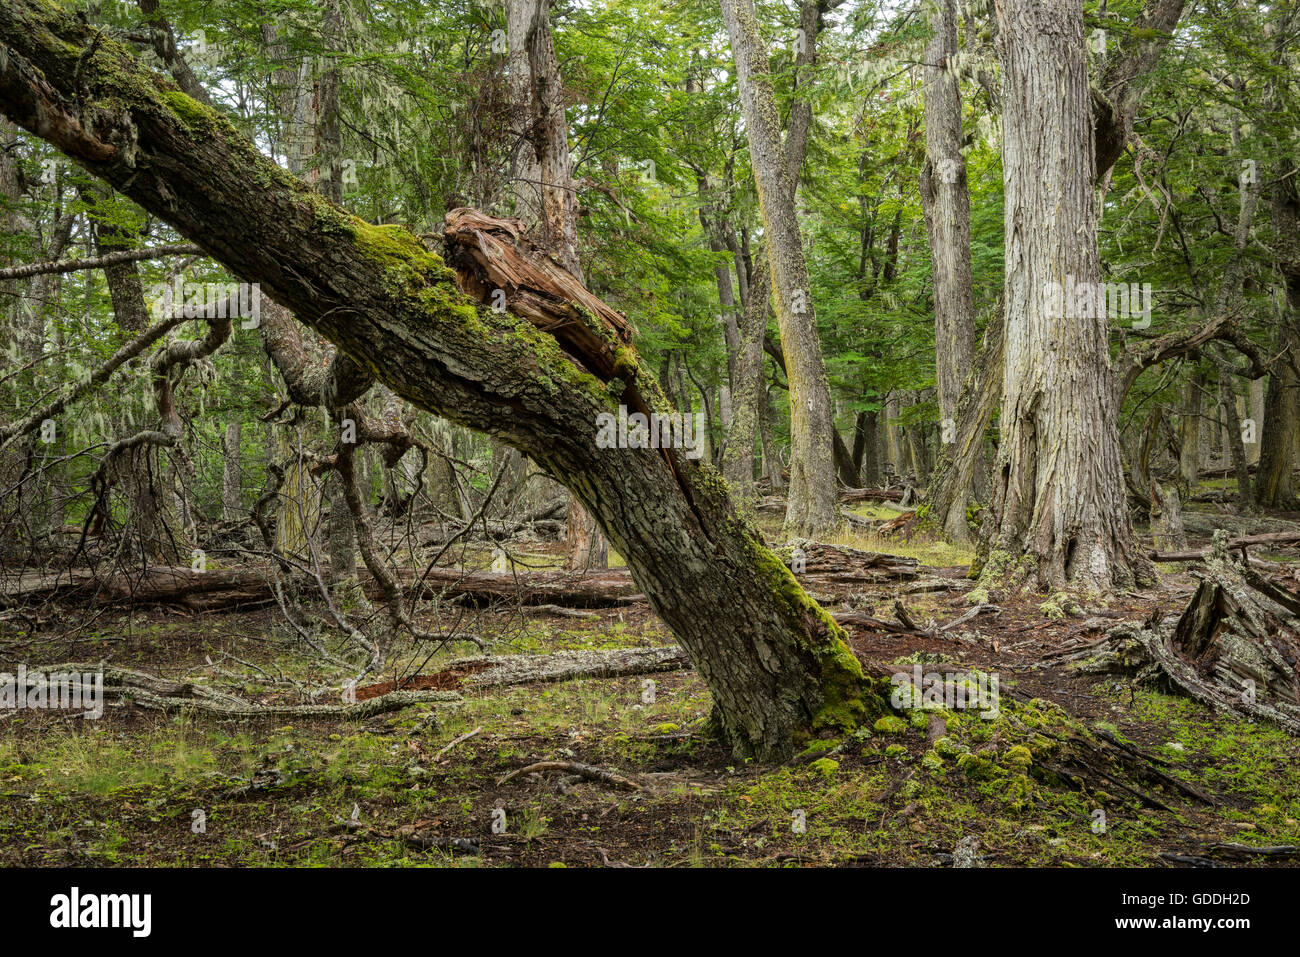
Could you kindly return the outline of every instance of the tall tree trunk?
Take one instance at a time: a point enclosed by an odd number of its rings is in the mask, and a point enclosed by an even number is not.
[[[1189,489],[1195,488],[1199,481],[1199,471],[1201,458],[1200,437],[1203,430],[1202,395],[1205,385],[1203,375],[1198,368],[1185,385],[1183,407],[1179,422],[1180,450],[1180,474]]]
[[[971,486],[971,476],[986,469],[984,446],[987,428],[1000,399],[1003,382],[1005,331],[1005,309],[1000,301],[992,320],[987,325],[983,341],[959,403],[955,419],[955,441],[939,461],[929,493],[932,514],[954,541],[962,540],[952,529],[957,524],[968,525],[963,491]]]
[[[1248,416],[1255,424],[1256,441],[1247,445],[1246,449],[1248,465],[1256,465],[1259,461],[1261,452],[1262,436],[1266,429],[1266,415],[1264,395],[1265,378],[1255,378],[1248,381],[1246,401]]]
[[[406,401],[507,441],[542,464],[580,496],[623,557],[652,607],[679,639],[712,694],[718,723],[737,754],[777,760],[792,755],[796,737],[820,726],[850,727],[881,707],[882,688],[865,678],[840,629],[736,514],[715,475],[674,450],[597,448],[598,415],[616,410],[609,383],[624,381],[624,400],[664,409],[665,398],[629,343],[619,346],[618,327],[568,305],[569,327],[551,317],[557,336],[476,304],[458,289],[443,261],[402,227],[371,225],[335,207],[272,162],[220,115],[185,97],[141,65],[131,50],[67,12],[38,0],[9,0],[0,6],[0,40],[9,50],[0,67],[0,109],[187,236],[367,367]],[[602,344],[582,351],[579,369],[555,338],[574,325],[588,328]]]
[[[760,267],[754,278],[740,324],[740,339],[735,364],[732,419],[727,433],[722,468],[724,476],[743,500],[751,499],[754,479],[754,451],[758,428],[766,403],[766,387],[763,368],[763,345],[771,303],[770,288],[770,271]]]
[[[507,0],[506,9],[511,89],[517,135],[514,177],[517,215],[537,234],[540,242],[579,280],[583,277],[577,247],[578,206],[574,184],[561,79],[549,21],[550,0]],[[573,569],[608,567],[608,545],[592,515],[587,514],[579,497],[569,496],[566,565]]]
[[[789,372],[791,423],[791,466],[785,525],[790,533],[817,535],[839,524],[832,441],[833,421],[828,381],[817,328],[810,283],[795,211],[792,173],[783,146],[773,87],[770,81],[766,48],[758,28],[752,0],[720,0],[735,62],[737,80],[768,249],[776,315]]]
[[[1270,216],[1281,283],[1274,337],[1275,360],[1268,375],[1259,465],[1256,475],[1256,500],[1261,507],[1288,509],[1300,507],[1292,471],[1300,464],[1300,184],[1300,171],[1295,160],[1282,145],[1278,143],[1270,199]],[[1279,65],[1285,70],[1287,63],[1284,52],[1278,50]],[[1281,46],[1283,39],[1280,35],[1276,45]]]
[[[932,20],[934,35],[925,52],[925,97],[926,157],[921,173],[920,192],[931,253],[935,323],[935,346],[942,463],[956,441],[957,408],[975,350],[975,320],[970,248],[970,213],[965,161],[962,151],[962,123],[959,81],[952,59],[958,51],[956,0],[936,0]],[[946,536],[959,543],[970,542],[970,532],[965,516],[972,490],[961,489],[956,500],[948,504],[940,526]],[[983,469],[976,469],[971,476],[982,479]]]
[[[245,514],[242,499],[241,434],[241,422],[234,418],[226,427],[223,442],[223,490],[222,495],[223,517],[227,522],[243,518]]]
[[[1139,554],[1127,510],[1105,316],[1064,316],[1063,296],[1048,295],[1052,284],[1099,283],[1092,118],[1082,11],[1076,0],[1005,0],[999,42],[1004,81],[1003,157],[1005,194],[1006,330],[1001,436],[993,497],[992,549],[985,575],[1006,574],[1045,588],[1069,586],[1105,592],[1149,576],[1149,563]]]
[[[785,486],[785,482],[779,448],[776,441],[774,424],[777,413],[773,403],[771,391],[764,381],[760,395],[760,427],[763,455],[763,473],[772,492],[780,492]]]
[[[1224,359],[1219,363],[1218,412],[1221,420],[1225,423],[1229,457],[1237,483],[1237,497],[1239,509],[1244,513],[1252,512],[1254,502],[1248,465],[1242,433],[1243,425],[1238,411],[1236,397],[1232,384],[1233,377],[1231,365]]]
[[[864,486],[869,487],[877,485],[881,481],[879,454],[879,411],[873,410],[859,412],[855,419],[853,459],[856,470],[861,477]]]

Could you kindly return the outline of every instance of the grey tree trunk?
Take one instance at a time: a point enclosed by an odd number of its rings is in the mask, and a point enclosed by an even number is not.
[[[572,275],[583,278],[577,246],[578,205],[574,186],[561,79],[549,21],[550,0],[507,0],[506,9],[511,91],[518,139],[514,160],[516,212]],[[566,565],[573,569],[608,567],[608,543],[577,495],[569,496]]]
[[[1076,0],[1005,0],[999,42],[1004,81],[1003,159],[1005,195],[1006,329],[1001,436],[992,504],[991,550],[984,575],[1010,578],[1047,588],[1068,587],[1107,592],[1150,576],[1150,565],[1138,551],[1127,508],[1105,318],[1064,315],[1063,296],[1049,296],[1050,284],[1099,283],[1091,99],[1082,12]]]
[[[1300,174],[1295,160],[1279,143],[1270,198],[1270,218],[1272,222],[1278,269],[1282,281],[1278,301],[1279,313],[1275,328],[1273,352],[1280,357],[1272,365],[1267,383],[1259,465],[1256,475],[1256,500],[1261,507],[1289,509],[1300,507],[1292,471],[1300,464],[1300,188],[1297,184]],[[1279,53],[1280,65],[1285,68],[1286,62]]]
[[[770,272],[765,268],[759,268],[749,289],[749,295],[740,324],[740,339],[735,363],[736,371],[732,418],[727,434],[722,467],[724,476],[743,500],[751,499],[754,479],[754,449],[760,420],[766,400],[766,387],[763,371],[763,344],[771,302]]]
[[[788,533],[813,536],[833,528],[839,523],[832,440],[833,423],[829,386],[818,333],[809,277],[796,216],[790,166],[782,142],[780,122],[769,72],[766,46],[760,34],[752,0],[721,0],[721,9],[730,40],[762,218],[766,234],[776,316],[789,373],[791,421],[791,466],[785,523]]]
[[[237,418],[228,423],[224,434],[223,447],[223,516],[226,521],[233,521],[242,518],[245,514],[242,501],[241,422]]]
[[[1179,422],[1180,450],[1180,474],[1189,489],[1195,488],[1199,481],[1199,471],[1201,459],[1200,437],[1203,430],[1202,395],[1204,388],[1204,376],[1198,369],[1189,380],[1184,389],[1184,402]]]
[[[940,464],[956,446],[958,405],[975,350],[975,320],[970,248],[970,212],[965,160],[962,151],[962,124],[959,79],[951,60],[958,51],[956,0],[935,0],[932,18],[933,38],[925,50],[924,105],[926,136],[926,158],[921,171],[920,190],[931,254],[935,324],[936,366],[940,428]],[[952,501],[943,503],[942,514],[934,514],[934,521],[953,542],[967,543],[971,538],[966,516],[972,489],[963,487]],[[984,477],[982,468],[971,473],[979,481]]]
[[[1229,458],[1237,483],[1237,497],[1239,507],[1243,513],[1252,511],[1254,504],[1248,462],[1243,439],[1243,423],[1237,407],[1237,398],[1232,387],[1231,367],[1225,362],[1220,368],[1218,403],[1219,416],[1226,425]]]

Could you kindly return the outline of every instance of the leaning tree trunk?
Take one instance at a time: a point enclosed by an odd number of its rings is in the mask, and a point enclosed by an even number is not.
[[[245,280],[252,281],[412,404],[500,438],[536,459],[579,496],[623,556],[652,607],[681,641],[712,694],[719,723],[737,754],[775,760],[791,754],[797,736],[819,726],[850,726],[881,705],[880,691],[865,678],[839,627],[809,597],[752,528],[737,520],[719,475],[675,450],[597,448],[598,415],[615,413],[619,402],[668,414],[672,410],[609,310],[573,280],[576,299],[560,299],[511,283],[506,294],[518,311],[497,314],[460,292],[453,271],[401,226],[374,226],[340,209],[270,161],[224,117],[177,91],[169,81],[144,67],[131,50],[69,13],[36,0],[8,0],[0,5],[0,39],[9,49],[0,64],[0,109],[187,236]],[[544,272],[548,263],[532,255],[509,256],[508,230],[484,228],[477,248]],[[530,317],[523,309],[540,303],[550,311]],[[533,274],[516,268],[522,285]]]
[[[1147,576],[1149,566],[1138,552],[1127,510],[1105,316],[1068,316],[1063,305],[1071,297],[1049,295],[1050,284],[1099,283],[1100,273],[1096,237],[1097,209],[1093,193],[1092,116],[1082,12],[1076,0],[1006,0],[999,39],[1004,78],[1005,292],[1007,317],[1001,435],[992,506],[996,523],[986,575],[1000,576],[1011,569],[1012,577],[1048,588],[1068,586],[1104,591],[1132,584],[1137,573]]]
[[[933,25],[934,34],[925,54],[925,97],[926,157],[921,171],[920,192],[931,253],[935,331],[935,351],[940,427],[940,462],[957,441],[958,405],[975,350],[975,320],[970,244],[970,212],[965,159],[962,153],[962,119],[959,81],[953,60],[958,51],[956,0],[937,0],[934,6]],[[971,539],[965,511],[974,490],[968,485],[958,489],[956,497],[936,519],[946,536],[962,544]],[[983,484],[984,470],[972,469],[966,477]],[[976,438],[982,452],[983,432]]]
[[[777,321],[788,366],[790,393],[791,465],[785,524],[789,532],[810,536],[827,531],[839,523],[832,439],[834,426],[828,380],[819,340],[809,277],[796,216],[789,162],[783,143],[765,45],[759,31],[752,0],[720,0],[732,49],[760,208],[767,239]]]

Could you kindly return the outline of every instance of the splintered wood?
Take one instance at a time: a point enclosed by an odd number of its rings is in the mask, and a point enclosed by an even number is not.
[[[618,349],[630,347],[634,330],[627,318],[587,290],[582,283],[531,241],[521,220],[496,218],[469,207],[451,210],[445,217],[444,238],[446,261],[457,272],[462,288],[481,302],[525,318],[537,328],[555,337],[567,354],[605,382],[614,376]],[[607,339],[592,326],[601,323],[611,334]]]

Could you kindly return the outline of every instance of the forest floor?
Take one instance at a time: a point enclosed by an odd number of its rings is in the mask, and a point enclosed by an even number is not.
[[[48,710],[0,713],[0,865],[401,866],[774,866],[803,865],[946,866],[962,839],[975,838],[981,864],[1075,866],[1290,863],[1295,855],[1258,855],[1241,848],[1300,844],[1300,740],[1270,728],[1214,716],[1198,704],[1060,662],[1062,652],[1098,640],[1113,623],[1180,611],[1195,584],[1186,569],[1165,566],[1159,587],[1130,593],[1075,618],[1040,600],[1000,602],[1002,610],[934,639],[850,629],[854,649],[864,661],[892,668],[997,673],[1003,702],[995,719],[959,709],[889,717],[846,738],[814,740],[798,758],[779,768],[744,764],[702,733],[710,696],[692,670],[655,674],[652,702],[641,677],[461,690],[462,701],[414,707],[363,721],[228,722],[113,705],[95,722]],[[100,660],[166,677],[203,681],[210,660],[242,663],[249,698],[273,699],[258,670],[312,684],[318,668],[266,610],[197,615],[164,609],[132,612],[67,608],[20,644],[27,663]],[[642,604],[575,619],[519,610],[482,614],[474,626],[493,654],[661,646],[672,639]],[[1145,780],[1113,774],[1075,745],[1107,741],[1134,749],[1163,772]],[[952,621],[972,606],[965,585],[906,597],[916,621]],[[845,543],[915,556],[953,577],[970,557],[948,547],[849,539]],[[580,762],[630,778],[640,789],[546,774],[504,775],[543,760]],[[864,584],[858,605],[889,609],[899,588]],[[10,634],[0,646],[0,666],[11,669],[17,640]],[[438,660],[401,663],[436,675]],[[456,689],[458,674],[431,683]]]

